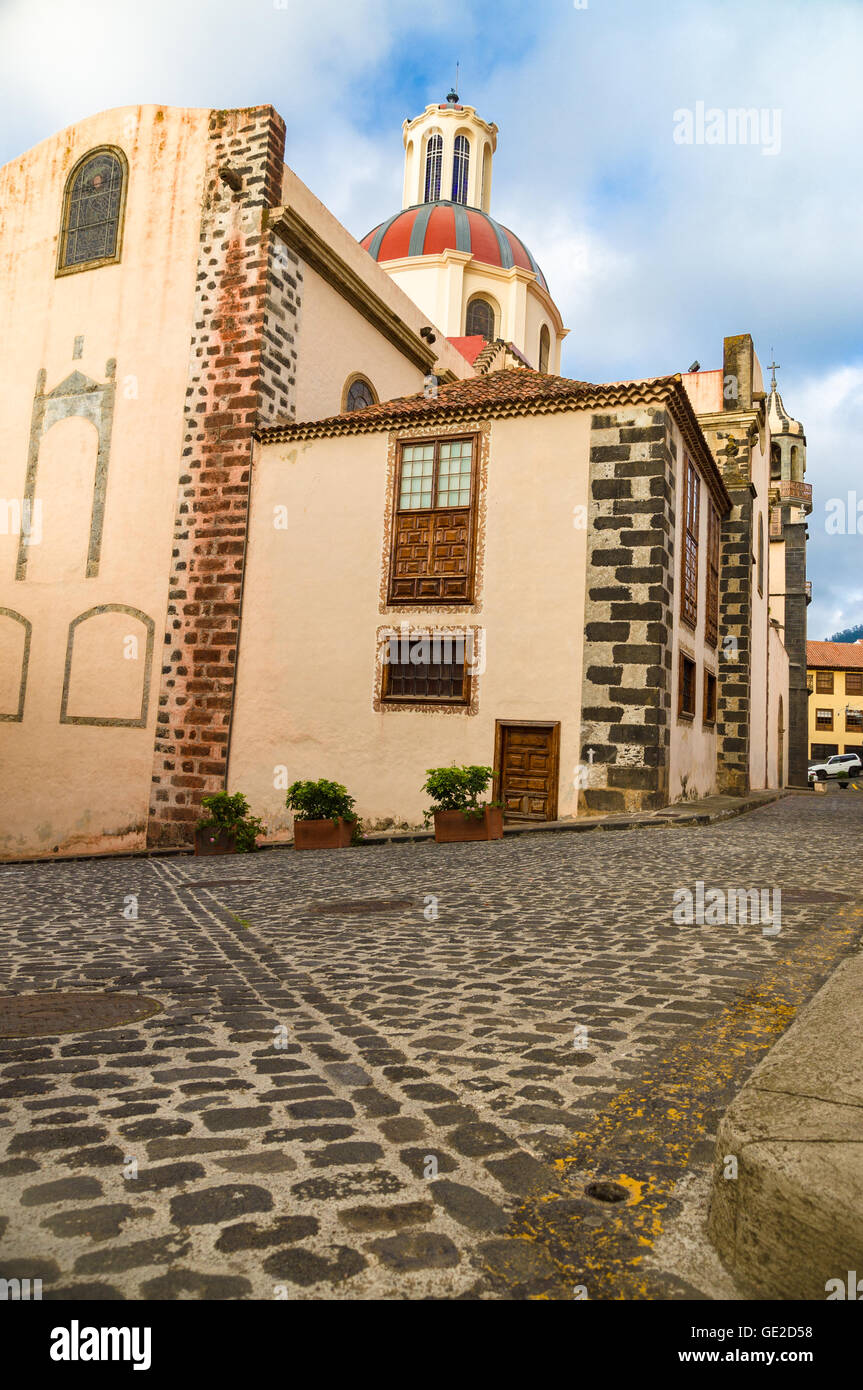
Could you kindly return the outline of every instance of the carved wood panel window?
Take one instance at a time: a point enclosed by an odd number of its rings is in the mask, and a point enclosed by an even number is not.
[[[704,699],[703,722],[707,724],[715,724],[717,709],[717,679],[714,673],[705,672]]]
[[[816,671],[816,692],[821,693],[834,693],[834,673],[831,671]]]
[[[847,672],[845,678],[845,686],[846,694],[863,694],[863,672]]]
[[[119,150],[104,148],[92,151],[75,166],[67,182],[64,199],[57,269],[59,275],[119,262],[120,257],[127,174],[126,160]]]
[[[693,629],[697,626],[698,572],[698,535],[700,508],[700,478],[693,464],[687,459],[685,465],[684,527],[681,568],[681,620]]]
[[[820,730],[833,730],[833,711],[829,709],[820,708],[816,710],[816,728]]]
[[[710,503],[708,515],[707,559],[706,616],[705,641],[710,645],[716,647],[718,640],[719,594],[720,550],[720,518],[716,508]]]
[[[678,700],[678,714],[680,718],[690,719],[695,717],[696,662],[681,652],[679,661]]]
[[[475,437],[423,441],[401,445],[389,583],[389,601],[396,603],[470,603],[473,597],[473,573],[476,441]]]

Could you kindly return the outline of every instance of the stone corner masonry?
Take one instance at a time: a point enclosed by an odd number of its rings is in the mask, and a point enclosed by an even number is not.
[[[225,788],[236,674],[249,509],[253,431],[258,422],[292,410],[301,283],[300,266],[268,227],[268,210],[281,202],[285,125],[272,107],[211,112],[196,277],[195,320],[190,355],[161,675],[147,841],[151,847],[189,843],[203,795]]]
[[[674,470],[677,451],[670,414],[662,406],[643,406],[593,416],[591,433],[582,715],[580,813],[631,812],[656,808],[667,803],[669,778],[674,540]]]

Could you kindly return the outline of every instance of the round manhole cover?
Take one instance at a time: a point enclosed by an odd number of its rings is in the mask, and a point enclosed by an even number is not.
[[[0,1037],[27,1037],[93,1031],[141,1021],[162,1010],[162,1005],[141,995],[49,991],[40,993],[0,996]]]

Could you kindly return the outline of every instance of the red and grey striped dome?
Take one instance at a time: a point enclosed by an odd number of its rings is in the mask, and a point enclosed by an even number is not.
[[[471,253],[478,262],[507,269],[516,266],[535,273],[542,288],[549,291],[544,275],[529,250],[517,236],[483,211],[451,202],[437,202],[423,204],[402,210],[374,229],[360,243],[379,263],[410,257],[439,254],[448,248]]]

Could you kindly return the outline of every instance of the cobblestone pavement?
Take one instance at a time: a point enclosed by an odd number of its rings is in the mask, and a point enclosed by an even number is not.
[[[42,1278],[45,1298],[570,1298],[581,1283],[590,1297],[687,1297],[694,1288],[650,1254],[681,1212],[674,1192],[705,1176],[718,1116],[757,1060],[863,931],[863,795],[833,790],[825,797],[796,795],[714,827],[543,834],[478,845],[409,844],[304,854],[283,850],[224,859],[135,859],[0,867],[2,992],[62,989],[142,993],[163,1008],[140,1023],[96,1032],[0,1041],[0,1277]],[[698,881],[709,887],[782,888],[782,931],[771,938],[758,925],[675,925],[673,893]],[[600,1200],[584,1190],[597,1177],[616,1181],[620,1204]]]

